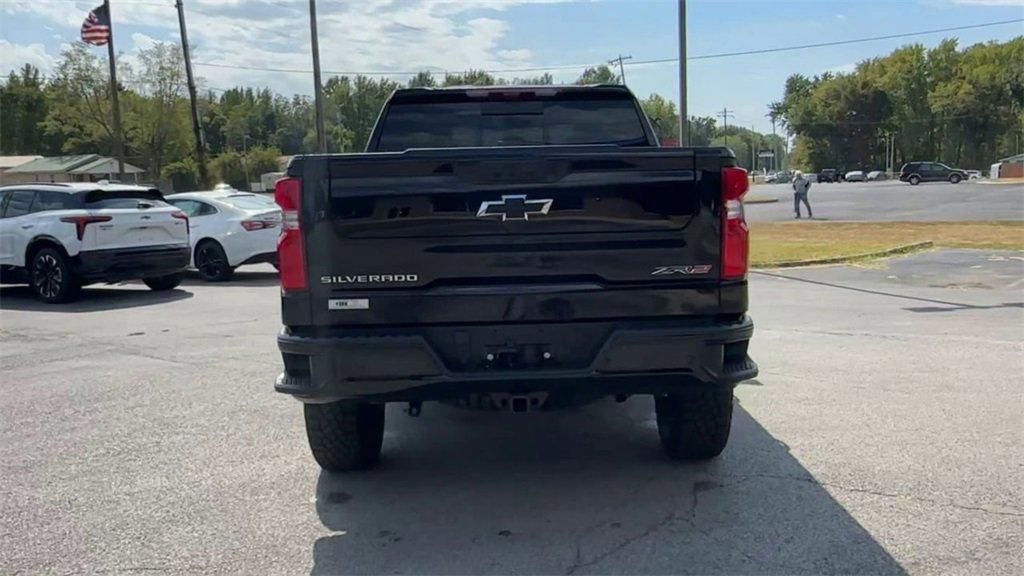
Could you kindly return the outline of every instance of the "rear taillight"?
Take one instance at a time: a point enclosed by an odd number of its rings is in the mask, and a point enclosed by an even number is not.
[[[283,229],[278,241],[278,261],[281,286],[284,291],[307,290],[307,276],[302,233],[301,228],[301,197],[302,183],[300,179],[294,178],[286,178],[276,181],[274,199],[281,208],[283,213]]]
[[[112,216],[88,215],[83,216],[75,216],[61,217],[60,220],[62,222],[75,224],[76,228],[77,239],[80,241],[83,239],[86,226],[91,223],[106,222],[111,220]]]
[[[742,200],[749,188],[749,182],[746,170],[734,167],[723,168],[722,181],[723,218],[722,235],[722,279],[742,279],[746,277],[749,264],[749,230],[745,220]]]
[[[276,228],[279,222],[272,220],[245,220],[240,222],[244,229],[248,231],[252,231]]]
[[[172,218],[180,219],[184,221],[186,225],[186,230],[190,229],[189,228],[189,218],[185,212],[179,210],[171,213]]]

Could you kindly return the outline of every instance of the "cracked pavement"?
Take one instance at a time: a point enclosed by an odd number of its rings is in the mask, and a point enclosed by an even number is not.
[[[274,338],[279,322],[276,282],[272,273],[239,271],[237,282],[215,286],[193,281],[163,296],[134,285],[86,289],[85,301],[68,307],[41,306],[16,287],[0,287],[0,574],[128,572],[286,574],[387,573],[516,574],[1020,574],[1024,541],[1024,349],[1024,262],[1020,254],[962,250],[929,252],[861,267],[836,266],[751,274],[751,303],[757,329],[750,351],[762,368],[761,377],[738,388],[731,443],[719,459],[699,465],[670,462],[660,452],[650,398],[603,402],[559,414],[487,414],[428,404],[417,419],[390,405],[381,467],[348,477],[321,474],[307,452],[299,403],[271,391],[279,364]]]

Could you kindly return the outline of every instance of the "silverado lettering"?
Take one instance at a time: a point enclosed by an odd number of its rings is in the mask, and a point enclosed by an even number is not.
[[[418,88],[396,90],[385,104],[364,153],[295,156],[274,191],[286,223],[278,243],[283,329],[277,337],[285,368],[274,388],[303,402],[308,439],[314,459],[327,471],[345,471],[373,466],[383,445],[386,403],[408,403],[408,414],[417,415],[424,401],[439,401],[476,409],[521,412],[556,410],[612,397],[652,395],[661,443],[672,458],[708,460],[724,450],[730,433],[734,386],[759,372],[747,352],[754,325],[747,315],[748,234],[742,202],[749,180],[728,148],[661,148],[633,93],[621,86],[502,87],[498,88]],[[336,274],[340,270],[370,270],[386,267],[402,274]]]
[[[418,275],[414,274],[385,274],[381,275],[340,275],[336,276],[330,275],[320,277],[321,284],[357,284],[380,283],[391,283],[414,282],[418,282]]]

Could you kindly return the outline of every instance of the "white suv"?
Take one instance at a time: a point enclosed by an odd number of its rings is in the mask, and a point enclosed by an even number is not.
[[[179,284],[190,257],[188,219],[182,211],[166,203],[158,190],[137,186],[85,183],[68,184],[29,184],[0,187],[0,269],[5,283],[20,279],[30,284],[38,298],[46,302],[66,302],[74,299],[82,285],[98,282],[110,283],[141,278],[152,290],[170,290]]]

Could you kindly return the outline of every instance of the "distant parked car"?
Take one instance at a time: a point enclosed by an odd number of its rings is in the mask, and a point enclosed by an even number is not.
[[[775,182],[777,178],[777,173],[769,173],[765,175],[764,180],[765,183],[775,183]]]
[[[899,178],[903,182],[907,182],[914,186],[922,182],[931,182],[948,181],[951,183],[956,184],[968,178],[967,172],[961,169],[949,167],[943,164],[935,162],[911,162],[903,165]]]
[[[92,283],[142,279],[149,288],[159,291],[174,289],[180,282],[189,257],[189,228],[187,215],[167,203],[157,189],[138,186],[92,183],[33,183],[0,187],[0,270],[5,282],[22,278],[30,285],[37,298],[48,303],[67,302],[76,299],[82,286]]]
[[[983,176],[982,172],[978,170],[967,170],[968,178],[970,180],[980,180]]]
[[[238,266],[261,263],[277,263],[276,245],[281,230],[282,216],[281,209],[264,197],[227,188],[208,192],[198,192],[175,194],[167,197],[167,201],[184,211],[190,218],[191,229],[192,265],[203,279],[209,281],[224,281],[229,279]]]
[[[887,180],[888,176],[886,172],[878,170],[876,170],[868,173],[866,177],[866,181],[880,181]]]
[[[821,181],[819,175],[815,173],[805,173],[804,178],[810,182],[815,183],[819,182]]]
[[[780,184],[789,183],[792,181],[793,173],[786,171],[777,173],[775,179],[774,183]]]
[[[838,170],[830,168],[822,169],[818,176],[818,182],[827,183],[835,183],[840,181],[840,174]]]
[[[845,173],[844,180],[848,182],[863,182],[866,180],[866,176],[864,172],[859,170],[852,171]]]

